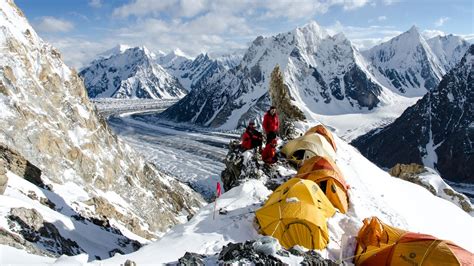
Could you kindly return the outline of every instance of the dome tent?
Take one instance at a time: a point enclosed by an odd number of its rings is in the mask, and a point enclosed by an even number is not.
[[[294,177],[298,178],[311,180],[318,184],[332,204],[343,213],[346,213],[348,209],[348,200],[347,191],[349,187],[346,183],[339,169],[332,160],[319,156],[315,156],[305,161],[299,169],[298,174]]]
[[[321,124],[319,125],[317,125],[309,129],[305,134],[305,135],[312,134],[316,133],[321,135],[330,143],[334,150],[334,151],[338,151],[337,150],[334,138],[331,132],[325,127]]]
[[[358,234],[356,252],[354,260],[355,265],[418,265],[422,266],[435,265],[473,265],[474,254],[456,245],[452,242],[438,239],[434,236],[410,232],[384,224],[377,217],[365,218],[364,223]]]
[[[303,246],[309,249],[321,249],[325,248],[329,241],[326,219],[335,215],[335,210],[318,185],[311,181],[292,178],[277,188],[270,196],[265,205],[256,211],[256,217],[261,228],[263,234],[272,236],[278,239],[281,245],[289,249],[295,245]]]
[[[333,148],[329,142],[320,134],[312,133],[300,137],[290,141],[284,145],[281,151],[289,160],[299,165],[301,162],[317,155],[329,158],[334,161],[336,156],[335,152]]]

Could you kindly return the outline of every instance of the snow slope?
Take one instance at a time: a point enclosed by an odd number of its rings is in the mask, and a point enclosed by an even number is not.
[[[434,196],[423,187],[392,177],[366,159],[355,149],[343,141],[336,137],[336,143],[338,147],[336,164],[340,167],[347,182],[351,187],[349,191],[350,205],[347,215],[337,214],[328,220],[328,225],[331,240],[327,249],[321,252],[326,257],[338,260],[341,250],[341,241],[342,237],[350,239],[343,246],[343,256],[349,256],[353,254],[354,243],[350,241],[357,233],[363,219],[373,215],[377,216],[387,223],[410,231],[431,234],[437,237],[450,240],[472,252],[474,248],[474,230],[472,226],[474,219],[452,203]],[[161,239],[143,248],[136,252],[125,256],[117,255],[110,259],[100,262],[104,264],[114,264],[123,263],[127,258],[141,264],[174,262],[187,251],[205,254],[213,254],[220,251],[221,247],[228,242],[241,242],[259,237],[252,223],[254,218],[254,212],[270,193],[258,179],[249,181],[225,193],[217,202],[217,208],[224,208],[229,211],[227,215],[216,215],[216,221],[212,217],[213,203],[205,207],[188,223],[175,227]]]
[[[152,53],[145,47],[131,47],[120,45],[115,48],[103,53],[86,67],[80,71],[79,75],[83,78],[89,97],[94,98],[114,97],[115,98],[141,98],[164,99],[178,99],[183,97],[186,93],[186,91],[175,77],[171,76],[168,72],[155,62],[156,55]]]

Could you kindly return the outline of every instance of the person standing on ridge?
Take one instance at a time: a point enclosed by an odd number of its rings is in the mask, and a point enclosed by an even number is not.
[[[263,138],[261,133],[255,129],[255,123],[254,121],[250,121],[245,131],[242,136],[241,141],[241,146],[243,150],[247,150],[259,147],[260,147],[261,150],[262,140]]]
[[[279,120],[278,115],[276,112],[276,108],[275,106],[271,106],[269,110],[265,113],[263,121],[263,127],[266,134],[266,143],[271,143],[273,139],[277,138],[277,134],[279,127]]]

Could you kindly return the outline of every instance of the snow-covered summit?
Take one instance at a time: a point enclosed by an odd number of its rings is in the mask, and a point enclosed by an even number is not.
[[[431,38],[427,40],[428,45],[430,46],[433,52],[438,58],[440,62],[445,68],[446,72],[449,72],[461,59],[465,53],[469,48],[469,43],[461,37],[454,35],[451,34],[443,36],[438,36]]]
[[[168,72],[155,62],[156,56],[145,47],[136,47],[128,48],[122,45],[120,45],[105,53],[106,57],[102,57],[93,61],[90,65],[83,69],[79,74],[83,79],[88,92],[89,97],[94,98],[98,97],[129,98],[179,99],[185,95],[186,91],[175,77],[171,76]]]
[[[239,66],[218,76],[204,87],[190,94],[177,104],[166,111],[163,116],[169,119],[180,121],[193,122],[201,125],[228,128],[235,128],[244,124],[250,117],[257,118],[259,113],[263,114],[269,105],[268,90],[270,75],[275,66],[279,65],[284,73],[285,82],[294,101],[310,118],[315,114],[337,114],[376,108],[380,102],[388,103],[392,93],[382,87],[368,68],[368,64],[359,52],[344,35],[329,36],[326,31],[315,22],[311,22],[303,27],[284,33],[269,37],[257,37],[252,43],[243,57]]]
[[[363,52],[366,57],[375,67],[379,71],[384,75],[387,80],[389,86],[398,92],[408,96],[421,96],[433,89],[437,86],[442,77],[446,72],[446,67],[441,62],[421,34],[416,26],[412,26],[409,30],[395,37],[388,41]]]

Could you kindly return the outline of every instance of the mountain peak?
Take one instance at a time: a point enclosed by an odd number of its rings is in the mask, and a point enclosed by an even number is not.
[[[417,36],[421,36],[419,29],[417,26],[413,25],[407,32],[404,32],[410,35]]]
[[[326,30],[319,25],[316,21],[313,20],[303,26],[296,29],[296,30],[301,32],[305,34],[306,36],[306,33],[311,33],[318,37],[320,39],[322,39],[328,36],[330,36],[329,35]]]
[[[169,55],[175,55],[173,56],[183,57],[188,59],[192,59],[192,58],[184,53],[181,49],[177,48],[176,48],[170,52]]]

